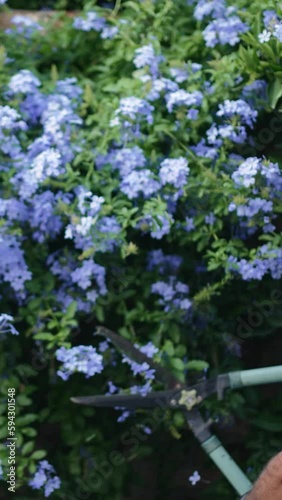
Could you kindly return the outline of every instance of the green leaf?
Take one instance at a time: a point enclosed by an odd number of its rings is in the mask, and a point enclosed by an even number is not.
[[[21,416],[17,418],[17,425],[20,426],[25,426],[31,423],[32,422],[36,421],[38,418],[39,417],[35,414],[28,414]]]
[[[275,108],[278,101],[282,95],[282,88],[281,79],[279,78],[277,78],[269,85],[268,90],[268,101],[272,109],[274,109]]]
[[[25,443],[22,448],[21,451],[22,455],[26,455],[30,453],[34,448],[35,443],[33,442],[35,441],[30,441],[26,443]]]
[[[186,420],[183,411],[176,411],[174,412],[173,413],[173,419],[174,423],[178,428],[182,427],[186,424]]]
[[[25,428],[23,428],[22,431],[23,434],[29,437],[35,437],[37,435],[37,431],[33,428],[29,427]]]
[[[185,366],[182,360],[178,358],[172,358],[170,361],[172,367],[179,371],[183,371],[185,367]]]
[[[202,360],[192,360],[187,362],[187,366],[188,370],[202,371],[209,368],[209,363],[206,362]]]
[[[105,309],[101,306],[99,306],[97,305],[95,309],[96,316],[99,322],[103,323],[105,319],[104,310]]]
[[[40,340],[53,341],[54,339],[54,335],[50,333],[44,332],[40,333],[39,333],[34,336],[34,337],[36,340]]]
[[[174,348],[173,343],[169,340],[167,340],[164,345],[163,349],[169,356],[173,356],[174,354]]]
[[[282,430],[282,421],[280,415],[279,417],[274,415],[269,414],[265,414],[261,416],[251,420],[251,424],[261,429],[272,432],[281,432]]]
[[[65,312],[64,317],[68,319],[73,318],[76,312],[77,308],[77,304],[74,300],[67,308],[66,313]]]
[[[36,472],[37,468],[36,464],[33,462],[31,462],[28,467],[28,469],[31,475],[32,473],[32,475]]]
[[[44,450],[35,450],[37,451],[33,452],[30,458],[36,460],[41,460],[43,458],[47,455],[47,452]]]
[[[32,400],[23,394],[20,394],[22,395],[16,396],[16,401],[18,405],[23,406],[30,406],[28,405],[32,404]]]

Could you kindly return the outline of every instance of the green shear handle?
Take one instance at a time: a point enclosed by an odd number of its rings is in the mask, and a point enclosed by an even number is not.
[[[282,365],[278,365],[280,366],[275,366],[263,368],[254,369],[242,371],[232,372],[228,373],[231,388],[234,389],[242,387],[249,386],[271,383],[275,383],[282,382]]]
[[[240,496],[248,493],[252,488],[252,484],[247,477],[224,448],[216,436],[213,435],[201,444],[202,447]],[[228,373],[230,388],[233,389],[250,386],[272,383],[282,382],[282,365],[276,366],[240,371]]]

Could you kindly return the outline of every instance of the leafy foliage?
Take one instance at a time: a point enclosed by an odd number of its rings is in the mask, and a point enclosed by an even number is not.
[[[204,2],[131,0],[104,7],[89,2],[76,20],[59,12],[41,25],[18,26],[1,34],[0,82],[1,86],[0,249],[1,311],[14,316],[20,336],[2,335],[0,436],[6,438],[7,388],[16,388],[17,414],[17,457],[18,499],[38,494],[27,486],[43,458],[50,461],[61,480],[61,487],[54,489],[53,498],[98,498],[119,499],[127,490],[133,460],[157,453],[163,434],[179,439],[184,450],[196,447],[180,412],[168,413],[152,437],[146,437],[146,416],[141,412],[127,420],[124,413],[73,406],[69,397],[105,392],[130,387],[138,392],[157,387],[145,367],[139,373],[93,333],[100,322],[147,349],[155,345],[154,357],[180,378],[190,382],[222,372],[246,368],[244,346],[274,338],[281,323],[281,292],[278,285],[282,272],[281,235],[281,153],[282,41],[279,34],[281,8],[273,3],[235,1],[236,12],[229,11],[222,1],[221,11],[204,13]],[[281,430],[281,396],[271,405],[264,394],[252,389],[227,395],[222,403],[212,399],[203,405],[203,413],[216,421],[219,429],[227,429],[233,414],[239,423],[250,419],[251,439],[234,447],[236,458],[253,479],[269,456],[281,448],[277,435]],[[60,379],[58,349],[93,345],[92,353],[103,356],[104,370],[86,381],[87,366],[77,370],[77,359],[71,359],[74,374],[67,380]],[[207,495],[232,499],[233,492],[222,478],[206,488]],[[3,468],[7,467],[6,443],[0,446]],[[160,494],[168,490],[169,478],[160,479]],[[57,8],[81,8],[81,3],[70,4],[58,2]],[[262,43],[260,35],[268,29],[269,40]],[[276,10],[266,20],[263,10]],[[214,2],[205,2],[209,9]]]

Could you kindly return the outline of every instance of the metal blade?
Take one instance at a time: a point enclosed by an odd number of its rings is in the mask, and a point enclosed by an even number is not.
[[[192,409],[194,410],[184,412],[189,428],[199,442],[202,443],[212,436],[212,434],[209,429],[209,427],[212,423],[212,420],[205,421],[202,417],[198,409]]]
[[[191,391],[192,390],[196,390],[196,395],[201,397],[201,401],[212,395],[217,394],[218,399],[222,401],[224,394],[224,390],[230,386],[230,382],[228,374],[222,374],[217,376],[210,379],[204,380],[195,384],[191,386],[187,386],[187,390]]]
[[[202,381],[197,383],[192,386],[188,386],[189,390],[194,389],[196,390],[197,395],[201,396],[202,400],[218,392],[218,380],[217,382],[218,377],[214,377],[214,378]]]
[[[137,363],[141,364],[145,362],[149,364],[149,366],[155,370],[155,378],[169,388],[186,388],[185,384],[172,374],[167,369],[163,368],[160,364],[153,362],[151,358],[147,357],[144,353],[140,352],[133,344],[133,343],[120,336],[108,329],[102,326],[98,326],[96,330],[98,334],[100,334],[110,339],[113,344],[120,350]]]
[[[124,407],[128,409],[149,408],[153,408],[161,404],[162,408],[175,407],[172,401],[179,396],[179,390],[170,390],[166,391],[151,392],[145,396],[129,394],[104,395],[77,397],[72,397],[71,401],[75,403],[89,406],[102,407]]]

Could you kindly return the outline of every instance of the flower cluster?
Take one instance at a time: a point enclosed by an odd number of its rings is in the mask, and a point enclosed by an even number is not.
[[[15,167],[14,174],[10,180],[12,188],[18,194],[6,200],[0,190],[0,213],[7,218],[6,224],[1,227],[0,244],[2,258],[0,266],[0,273],[5,281],[9,282],[19,297],[24,297],[24,282],[31,279],[31,274],[25,263],[24,253],[21,247],[22,237],[10,233],[15,225],[29,225],[33,231],[32,237],[42,244],[48,238],[54,238],[60,231],[62,227],[62,221],[56,210],[59,203],[68,204],[70,200],[69,196],[61,192],[54,193],[50,190],[40,192],[43,183],[64,174],[66,170],[66,163],[71,161],[77,148],[73,138],[73,132],[82,122],[76,111],[82,93],[74,78],[58,81],[54,93],[46,95],[39,90],[41,83],[37,76],[29,70],[22,70],[12,76],[8,84],[7,97],[12,98],[21,97],[21,114],[9,105],[0,106],[0,149],[6,158],[6,166],[2,169],[7,170],[12,163]],[[27,150],[23,148],[21,142],[30,132],[34,138],[29,144]]]
[[[203,0],[199,0],[194,11],[194,16],[198,21],[202,21],[207,16],[214,18],[203,31],[203,36],[207,47],[213,47],[219,44],[223,45],[227,44],[233,46],[239,42],[239,35],[246,32],[248,30],[248,26],[244,23],[241,20],[236,14],[237,9],[234,7],[227,7],[224,0],[210,0],[206,2]]]
[[[15,235],[3,234],[3,229],[0,233],[0,252],[1,256],[0,265],[0,276],[5,282],[9,283],[12,288],[19,298],[23,298],[26,296],[25,287],[25,282],[31,279],[32,273],[28,269],[25,260],[23,251],[21,248],[19,239]]]
[[[221,17],[225,14],[226,8],[225,1],[223,0],[210,0],[207,2],[204,0],[199,0],[199,1],[196,6],[194,12],[194,16],[198,21],[202,21],[206,16],[210,16],[213,18],[217,18]]]
[[[155,108],[145,100],[134,96],[130,97],[122,98],[120,101],[119,106],[115,112],[115,118],[111,121],[111,125],[114,126],[121,124],[125,128],[131,128],[135,124],[132,133],[138,137],[139,133],[139,123],[143,121],[143,120],[149,124],[153,124],[153,117],[152,113]]]
[[[110,39],[114,37],[118,33],[118,29],[116,26],[112,26],[107,23],[106,19],[100,16],[94,11],[88,11],[86,17],[87,18],[80,17],[76,17],[73,23],[73,27],[78,30],[81,30],[87,32],[91,31],[95,31],[99,33],[102,39]]]
[[[263,12],[263,18],[265,29],[258,36],[259,41],[260,43],[264,43],[268,42],[271,38],[272,36],[279,40],[278,41],[282,42],[282,23],[280,19],[278,17],[275,11],[271,10],[267,10]]]
[[[271,249],[267,244],[260,247],[257,251],[257,256],[253,259],[249,261],[245,259],[240,259],[233,257],[229,257],[227,265],[229,269],[241,275],[241,277],[244,281],[257,280],[261,280],[268,272],[274,280],[280,279],[282,275],[282,248],[277,248]]]
[[[136,226],[141,229],[142,233],[147,234],[145,233],[150,233],[151,238],[158,239],[162,239],[166,235],[170,233],[171,227],[173,225],[174,219],[167,214],[165,215],[157,215],[154,219],[152,215],[147,215],[141,219],[141,221]]]
[[[278,165],[256,157],[249,157],[239,165],[239,167],[232,173],[231,178],[236,189],[233,200],[229,205],[229,211],[232,212],[236,211],[237,215],[241,220],[240,225],[248,228],[249,234],[253,234],[256,229],[259,222],[263,227],[263,232],[272,232],[275,228],[271,221],[276,218],[274,211],[274,203],[279,205],[281,201],[282,175]],[[264,197],[267,191],[267,198]],[[257,194],[261,194],[262,198]],[[238,189],[240,194],[237,194]]]
[[[49,464],[47,460],[41,460],[38,465],[37,470],[33,478],[29,481],[29,485],[30,485],[32,489],[36,489],[37,490],[43,488],[44,490],[44,497],[49,497],[55,490],[60,488],[61,484],[61,480],[59,478],[56,474],[53,466]]]
[[[147,259],[148,263],[147,268],[150,271],[156,268],[159,273],[163,274],[167,272],[176,273],[181,265],[183,261],[182,257],[178,255],[165,255],[161,249],[153,250],[148,253]]]
[[[127,147],[123,147],[119,149],[113,149],[105,155],[97,155],[96,164],[99,169],[103,168],[105,165],[109,164],[113,170],[117,170],[122,178],[129,174],[136,169],[142,169],[146,164],[146,159],[143,150],[138,146],[134,146],[131,148]]]
[[[61,29],[49,31],[48,22],[41,26],[30,18],[17,16],[11,21],[14,27],[2,33],[3,43],[0,51],[2,96],[0,111],[0,271],[2,310],[12,312],[28,337],[28,345],[35,344],[44,359],[50,340],[56,354],[59,376],[75,394],[77,379],[71,374],[80,373],[87,378],[101,373],[95,380],[97,392],[120,393],[126,385],[127,393],[145,396],[155,388],[155,372],[147,361],[136,363],[127,356],[117,357],[113,346],[106,339],[97,347],[71,344],[75,326],[101,323],[134,338],[135,346],[150,358],[169,355],[176,370],[186,370],[186,358],[212,360],[210,353],[204,351],[206,331],[218,331],[214,339],[219,364],[233,365],[232,353],[226,350],[225,332],[231,329],[225,310],[231,318],[238,314],[232,300],[244,284],[244,297],[252,299],[254,280],[264,280],[257,292],[261,298],[282,275],[282,261],[280,229],[282,180],[279,136],[282,121],[280,117],[281,97],[279,44],[282,38],[280,17],[272,10],[263,11],[257,0],[250,11],[245,2],[235,2],[234,6],[224,0],[187,0],[172,2],[132,0],[121,5],[92,8],[77,17],[55,18]],[[17,378],[13,360],[25,367],[26,344],[13,325],[12,316],[3,313],[0,317],[0,333],[15,335],[11,349],[16,343],[17,351],[3,360],[4,373]],[[48,492],[60,486],[49,463],[42,462],[30,485]],[[59,404],[54,418],[61,419],[63,444],[70,456],[70,470],[81,470],[81,463],[73,463],[72,443],[66,437],[74,422]],[[96,438],[88,441],[89,453],[102,462],[105,452],[103,427],[92,421]],[[73,486],[66,467],[60,494],[63,498]],[[58,395],[65,384],[48,384],[51,396]],[[252,15],[256,10],[263,20],[264,32],[258,37],[258,19]],[[78,446],[85,441],[85,432],[78,428],[75,436]],[[115,473],[113,469],[113,488],[107,494],[117,497]],[[200,480],[196,470],[189,478],[192,485]],[[117,421],[123,421],[131,414],[125,409]],[[40,399],[43,420],[49,418]]]
[[[75,293],[78,294],[77,303],[78,310],[89,312],[91,308],[96,302],[99,296],[103,296],[107,293],[106,280],[106,271],[104,267],[98,264],[92,258],[84,259],[80,265],[72,258],[67,258],[55,252],[54,254],[50,254],[46,263],[53,275],[57,277],[60,284],[57,288],[56,293],[58,304],[65,309],[74,301]],[[83,292],[82,296],[78,296]]]
[[[252,108],[246,101],[240,99],[236,101],[227,100],[220,104],[216,115],[223,118],[224,123],[217,126],[214,123],[211,128],[207,132],[208,143],[218,147],[222,145],[224,139],[228,139],[235,143],[244,143],[247,137],[246,125],[252,128],[257,118],[258,112]]]
[[[282,185],[282,178],[281,171],[278,164],[274,163],[255,157],[249,157],[234,171],[231,177],[235,184],[239,187],[247,187],[254,186],[258,175],[265,179],[265,183],[268,188],[270,188],[274,193],[275,191],[280,192]]]
[[[176,188],[182,188],[186,184],[189,171],[188,162],[186,158],[182,157],[176,159],[166,159],[161,162],[159,174],[161,183],[163,185],[168,184],[172,184]]]
[[[29,16],[19,14],[12,17],[11,20],[12,28],[7,28],[6,33],[10,36],[17,37],[21,36],[26,39],[30,39],[34,33],[42,30],[43,28],[39,23],[35,21]]]
[[[128,364],[134,376],[140,376],[144,379],[144,383],[130,386],[129,389],[130,394],[138,394],[145,397],[152,389],[152,383],[155,377],[155,370],[151,368],[147,362],[138,363],[122,353],[122,363]],[[150,341],[144,345],[134,344],[134,346],[149,358],[153,358],[160,350]],[[120,407],[115,407],[116,410],[123,410],[116,421],[120,423],[123,422],[132,415],[132,412]],[[109,395],[123,392],[121,388],[117,387],[112,381],[108,381],[108,393]],[[104,353],[110,348],[107,340],[99,344],[99,351]],[[116,362],[112,360],[111,363],[116,367]]]
[[[84,346],[82,345],[68,349],[64,347],[57,349],[55,353],[56,359],[62,363],[57,373],[64,380],[68,380],[73,373],[78,372],[85,374],[86,378],[91,377],[98,373],[101,373],[103,369],[103,358],[101,354],[99,354],[95,348],[91,346]]]
[[[191,300],[186,297],[189,292],[189,286],[177,280],[174,276],[170,276],[167,282],[163,281],[159,281],[152,284],[151,288],[151,292],[160,296],[159,302],[164,308],[164,312],[167,312],[175,310],[187,311],[191,309],[192,304]]]
[[[138,69],[148,66],[151,74],[154,79],[158,74],[158,68],[160,63],[164,60],[163,56],[159,56],[155,54],[154,48],[152,44],[151,44],[138,48],[135,52],[135,56],[133,62]]]
[[[0,334],[10,333],[14,335],[19,335],[19,333],[16,329],[12,323],[14,320],[14,318],[12,316],[2,313],[0,315]]]
[[[218,19],[215,20],[210,23],[203,32],[203,36],[208,47],[213,47],[219,44],[228,44],[232,46],[236,45],[240,41],[239,35],[246,32],[248,28],[245,23],[242,22],[238,16],[230,16],[230,17]]]

